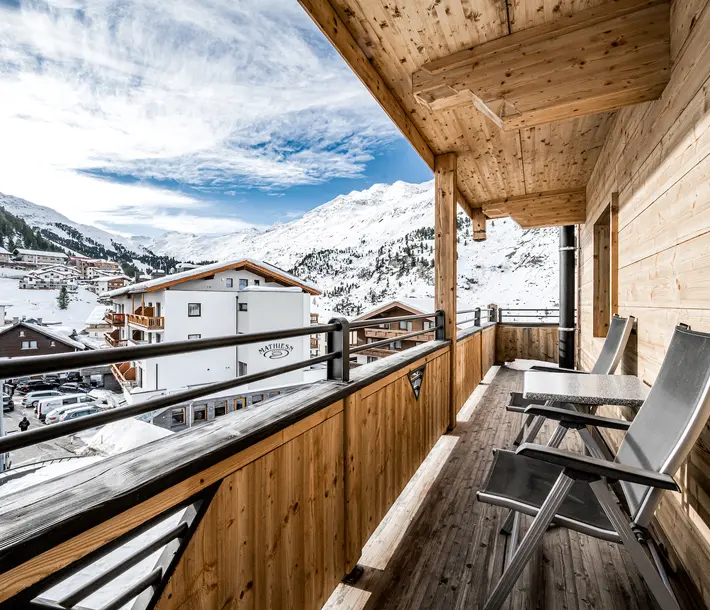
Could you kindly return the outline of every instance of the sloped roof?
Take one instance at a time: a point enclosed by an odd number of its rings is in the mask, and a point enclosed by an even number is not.
[[[398,307],[410,311],[413,315],[417,315],[436,312],[435,299],[426,297],[418,298],[404,297],[380,304],[357,317],[353,320],[367,320],[391,309]],[[457,305],[457,311],[469,310],[473,307],[458,300]]]
[[[62,252],[43,251],[37,250],[33,250],[16,248],[15,251],[23,255],[29,255],[48,256],[62,258],[69,258],[66,254]]]
[[[245,269],[271,279],[276,282],[290,286],[296,286],[308,293],[314,295],[319,295],[320,291],[317,287],[294,276],[268,263],[250,258],[242,258],[236,260],[211,264],[127,286],[107,293],[108,297],[115,297],[123,295],[157,291],[175,285],[202,278],[220,272],[238,269]]]
[[[51,330],[46,327],[24,321],[21,321],[17,323],[6,327],[0,330],[0,335],[1,335],[10,330],[20,326],[25,327],[46,336],[51,339],[59,341],[65,344],[78,349],[83,350],[87,347],[84,344],[74,340],[58,332]]]
[[[104,324],[104,317],[107,311],[111,309],[109,308],[111,307],[100,305],[94,308],[87,318],[85,322],[88,326],[93,325]]]

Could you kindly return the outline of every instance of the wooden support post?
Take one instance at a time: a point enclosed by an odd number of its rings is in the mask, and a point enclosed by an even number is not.
[[[445,311],[445,328],[446,338],[452,340],[450,355],[449,423],[449,430],[456,426],[456,303],[457,264],[456,187],[457,159],[455,154],[449,153],[435,156],[435,298],[436,308]]]
[[[481,208],[472,208],[473,213],[471,217],[472,225],[472,235],[473,241],[486,241],[486,217]]]

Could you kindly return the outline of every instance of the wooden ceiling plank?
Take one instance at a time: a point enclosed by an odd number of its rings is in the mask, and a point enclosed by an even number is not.
[[[428,143],[410,119],[383,79],[355,40],[347,27],[327,0],[298,0],[309,15],[378,102],[385,112],[414,147],[428,166],[433,170],[434,164],[434,155]]]
[[[667,0],[620,0],[605,3],[586,10],[560,16],[559,18],[535,27],[527,28],[514,33],[476,46],[449,56],[440,58],[422,65],[420,69],[432,75],[436,75],[467,65],[487,56],[517,45],[520,51],[523,45],[532,44],[548,38],[555,33],[561,35],[638,11],[664,2]]]

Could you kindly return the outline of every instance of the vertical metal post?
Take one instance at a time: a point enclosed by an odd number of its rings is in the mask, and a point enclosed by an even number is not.
[[[330,320],[328,324],[338,324],[341,329],[334,331],[329,331],[327,337],[327,345],[328,353],[334,353],[338,352],[342,355],[338,358],[327,362],[327,378],[330,380],[336,380],[345,382],[349,382],[350,360],[349,352],[350,342],[350,336],[349,323],[347,319],[343,317],[337,317]]]
[[[497,318],[497,309],[498,309],[496,304],[489,304],[488,307],[489,318],[488,321],[491,322],[496,322]]]
[[[497,311],[498,319],[498,323],[502,323],[503,321],[503,308],[498,308]]]
[[[446,340],[446,333],[445,314],[444,310],[437,310],[435,317],[435,327],[436,325],[435,338],[437,340]]]
[[[481,325],[481,310],[480,308],[476,308],[474,314],[474,326],[476,326],[480,327]]]
[[[574,225],[560,227],[560,258],[559,269],[560,279],[559,284],[560,298],[559,327],[559,366],[565,368],[574,368],[575,352],[575,233]]]

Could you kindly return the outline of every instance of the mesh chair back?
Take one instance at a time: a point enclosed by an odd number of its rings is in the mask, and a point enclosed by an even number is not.
[[[710,334],[696,332],[677,326],[657,378],[646,400],[633,421],[617,454],[615,461],[665,474],[675,475],[700,435],[710,415]],[[622,483],[633,520],[643,527],[647,526],[660,499],[661,491],[638,484]]]
[[[615,314],[612,318],[602,350],[594,366],[590,372],[594,374],[604,374],[608,375],[614,373],[622,357],[630,336],[635,320],[633,316],[626,318],[621,317]]]

